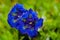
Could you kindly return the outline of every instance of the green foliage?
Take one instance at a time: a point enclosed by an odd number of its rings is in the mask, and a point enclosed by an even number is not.
[[[23,4],[26,9],[30,9],[31,8],[38,13],[38,17],[40,18],[41,16],[44,20],[44,23],[42,27],[43,28],[40,28],[39,32],[39,36],[33,39],[34,40],[60,40],[60,0],[0,0],[0,40],[18,40],[18,31],[16,29],[12,29],[8,23],[7,20],[8,14],[13,6],[17,3]],[[24,37],[22,37],[22,35],[20,40],[22,40]]]

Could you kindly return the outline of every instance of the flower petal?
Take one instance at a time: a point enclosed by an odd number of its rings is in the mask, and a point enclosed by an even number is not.
[[[17,10],[18,11],[26,12],[26,10],[24,8],[22,4],[17,4],[14,6]]]
[[[28,36],[33,37],[37,36],[37,31],[36,30],[26,29],[27,33]]]
[[[29,14],[32,14],[33,16],[37,16],[37,13],[31,9],[29,9]]]
[[[22,4],[18,4],[18,2],[15,6],[15,7],[20,9],[24,7],[23,6]]]
[[[38,30],[38,28],[42,27],[43,23],[43,19],[41,17],[36,23],[34,29],[37,30]]]
[[[14,21],[16,17],[17,16],[12,15],[15,14],[16,15],[18,13],[14,13],[18,11],[17,9],[21,10],[23,13],[23,10],[26,10],[24,9],[22,4],[17,4],[15,5],[14,6],[8,15],[8,22],[12,27],[16,27],[16,24],[18,23],[14,22]],[[19,18],[18,17],[18,19],[19,19]]]
[[[31,17],[32,18],[36,20],[38,19],[37,14],[36,12],[31,9],[29,9],[29,14]]]
[[[22,21],[18,21],[16,28],[16,29],[20,31],[20,33],[25,34],[26,32],[24,28],[24,23]]]
[[[14,13],[18,11],[18,10],[22,11],[26,11],[25,10],[22,4],[18,4],[14,5],[14,6],[10,12],[10,13]]]
[[[8,23],[9,23],[11,27],[15,27],[17,23],[13,22],[14,21],[14,17],[13,16],[12,17],[10,13],[8,16]]]
[[[28,17],[28,13],[26,13],[22,15],[22,18],[27,18]]]

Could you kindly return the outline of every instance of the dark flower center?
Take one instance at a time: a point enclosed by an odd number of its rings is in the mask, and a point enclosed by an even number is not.
[[[36,20],[32,18],[30,16],[25,19],[23,19],[24,24],[25,28],[34,28]]]

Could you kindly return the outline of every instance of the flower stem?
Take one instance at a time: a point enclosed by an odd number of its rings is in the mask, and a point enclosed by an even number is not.
[[[26,34],[25,37],[24,36],[23,40],[29,40],[29,38]]]
[[[20,37],[20,32],[18,30],[18,40],[20,40],[21,36]]]

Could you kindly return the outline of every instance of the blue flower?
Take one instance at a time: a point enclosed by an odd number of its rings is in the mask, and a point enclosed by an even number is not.
[[[12,27],[16,27],[17,25],[17,21],[22,18],[21,17],[25,12],[26,14],[27,10],[25,10],[22,4],[15,4],[17,5],[13,5],[15,6],[13,7],[8,15],[8,22],[11,26]]]
[[[13,27],[20,31],[21,34],[26,34],[31,37],[34,37],[38,35],[38,30],[41,26],[42,28],[43,23],[43,19],[42,18],[38,18],[37,13],[31,9],[27,10],[24,9],[22,5],[18,4],[16,4],[12,9],[10,13],[8,15],[8,22],[11,26],[12,27]]]
[[[31,37],[37,36],[38,32],[38,28],[42,27],[43,23],[43,19],[41,17],[40,20],[37,16],[37,13],[35,12],[31,9],[29,9],[28,12],[23,15],[22,16],[22,20],[24,25],[22,29],[24,29],[26,34],[30,36]],[[24,32],[21,30],[20,30],[20,31]]]

